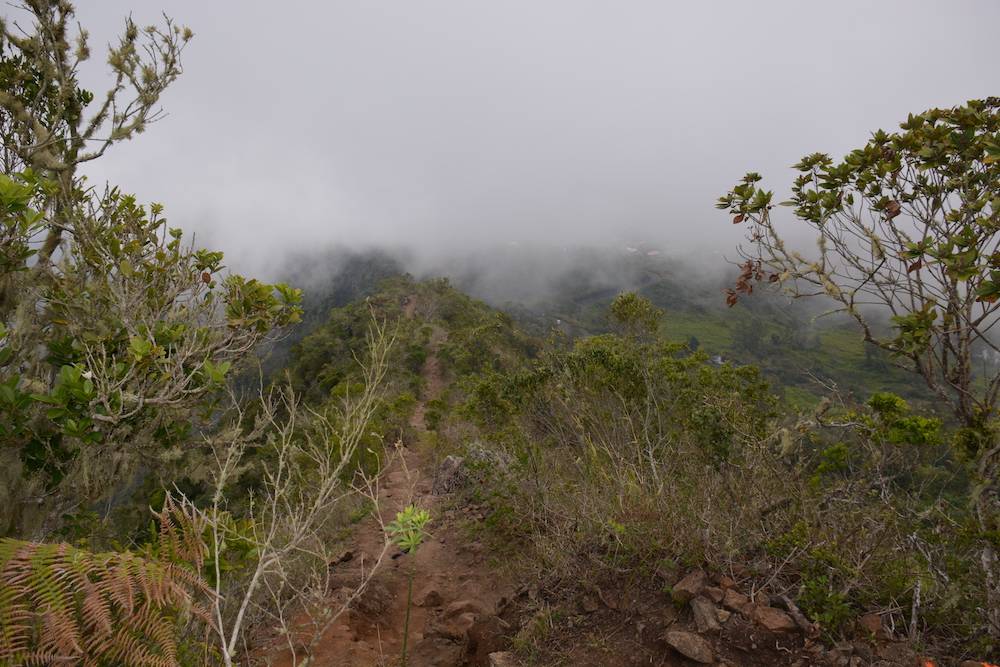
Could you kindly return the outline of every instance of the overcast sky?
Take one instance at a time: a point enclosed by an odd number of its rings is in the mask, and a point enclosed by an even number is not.
[[[541,241],[573,243],[668,240],[676,249],[711,244],[728,251],[739,238],[712,203],[747,170],[757,170],[784,193],[792,175],[787,166],[814,150],[839,155],[863,143],[874,128],[894,128],[908,113],[1000,93],[1000,1],[787,1],[489,0],[304,1],[80,0],[78,16],[92,32],[95,57],[130,11],[141,25],[155,20],[160,7],[197,34],[185,54],[185,74],[162,99],[169,116],[131,143],[117,148],[88,172],[165,205],[172,223],[198,232],[199,238],[247,261],[273,260],[285,251],[325,244],[390,243],[451,250],[472,244]]]

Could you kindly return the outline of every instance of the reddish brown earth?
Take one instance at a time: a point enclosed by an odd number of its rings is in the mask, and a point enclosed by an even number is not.
[[[384,522],[391,521],[397,511],[412,503],[431,512],[430,537],[413,555],[407,555],[392,547],[363,594],[336,620],[322,638],[309,663],[309,667],[368,667],[400,664],[409,577],[412,572],[414,605],[411,609],[408,665],[412,667],[487,664],[486,652],[501,648],[493,643],[498,632],[483,630],[495,622],[494,610],[505,595],[510,595],[509,586],[487,565],[481,545],[464,535],[456,512],[444,510],[442,498],[431,494],[434,473],[432,453],[418,436],[418,442],[397,449],[397,454],[382,475],[378,492],[378,507]],[[335,566],[341,570],[334,578],[347,590],[361,578],[363,565],[375,562],[384,545],[384,531],[374,515],[359,523],[351,540],[350,559]],[[426,433],[424,418],[426,403],[439,395],[445,383],[436,352],[446,335],[442,330],[432,332],[431,349],[422,370],[424,388],[410,422],[420,436]],[[291,653],[287,649],[271,656],[270,665],[292,665]],[[404,306],[405,316],[414,316],[416,303],[412,296]],[[331,597],[331,607],[342,604],[343,595]]]

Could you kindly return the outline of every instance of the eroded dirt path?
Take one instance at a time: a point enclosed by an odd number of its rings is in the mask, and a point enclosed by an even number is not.
[[[483,634],[496,625],[495,608],[510,589],[486,563],[482,546],[467,536],[460,526],[462,511],[446,510],[445,498],[432,494],[434,476],[433,457],[424,441],[426,402],[439,396],[445,384],[437,352],[447,333],[436,329],[432,335],[429,353],[422,369],[423,390],[410,421],[419,436],[418,442],[399,448],[396,457],[384,472],[378,494],[378,505],[383,521],[390,522],[398,511],[410,502],[431,512],[432,520],[428,527],[431,537],[411,556],[392,548],[362,596],[326,632],[308,664],[312,667],[370,667],[378,665],[399,665],[407,603],[408,575],[413,572],[413,606],[411,610],[408,665],[412,667],[435,666],[446,667],[483,664],[487,650],[497,650]],[[375,561],[384,544],[383,529],[373,516],[358,524],[349,549],[349,559],[334,566],[341,569],[345,586],[358,579],[362,567]],[[413,318],[416,309],[413,296],[404,306],[404,315]],[[291,664],[287,654],[282,664]]]

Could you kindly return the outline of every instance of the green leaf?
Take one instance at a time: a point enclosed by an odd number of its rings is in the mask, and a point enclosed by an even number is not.
[[[152,350],[152,343],[147,339],[136,336],[131,336],[129,340],[129,347],[132,354],[138,361],[150,354]]]

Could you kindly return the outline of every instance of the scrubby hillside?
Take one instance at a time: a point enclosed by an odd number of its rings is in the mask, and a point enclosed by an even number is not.
[[[523,664],[642,664],[700,650],[735,664],[833,664],[851,653],[902,665],[919,651],[958,656],[986,652],[976,631],[981,582],[973,550],[963,536],[970,519],[964,499],[971,490],[962,464],[951,456],[940,420],[914,414],[902,398],[880,392],[857,403],[835,402],[801,413],[781,401],[763,375],[753,366],[713,362],[709,355],[664,337],[663,313],[639,296],[623,295],[604,316],[606,333],[570,339],[556,331],[545,341],[520,333],[509,317],[459,293],[443,280],[418,282],[402,277],[388,280],[368,298],[331,312],[330,320],[296,345],[290,370],[294,383],[312,401],[323,402],[351,390],[353,358],[363,350],[367,317],[384,318],[397,337],[385,406],[373,432],[403,443],[417,473],[407,478],[418,502],[433,509],[430,534],[443,537],[448,553],[486,555],[431,564],[425,556],[413,562],[437,582],[453,566],[479,582],[485,572],[505,582],[503,602],[495,590],[470,601],[452,589],[435,604],[441,583],[419,587],[418,646],[481,664],[486,657],[476,644],[512,651]],[[346,621],[363,643],[376,628],[399,639],[390,614],[384,618],[364,605]],[[399,603],[403,581],[388,573],[380,592]],[[459,623],[450,606],[452,601],[483,608]],[[856,642],[845,654],[843,639]]]
[[[0,29],[0,665],[454,667],[829,665],[979,665],[1000,658],[1000,419],[1000,97],[909,115],[896,132],[879,131],[840,161],[818,152],[801,159],[786,204],[800,231],[788,238],[760,174],[749,172],[717,201],[727,229],[747,230],[738,268],[715,279],[647,245],[572,249],[504,243],[502,251],[461,248],[461,238],[446,239],[454,255],[420,281],[401,272],[414,267],[384,251],[297,256],[287,284],[232,273],[221,251],[202,247],[165,217],[165,207],[91,180],[93,163],[164,116],[160,98],[183,72],[182,57],[194,33],[165,16],[141,27],[129,17],[102,55],[109,87],[94,93],[80,82],[92,50],[71,0],[30,0],[4,7]],[[314,203],[310,218],[371,225],[339,174],[318,194],[301,178],[329,161],[300,156],[302,127],[284,117],[333,73],[319,57],[296,97],[255,88],[256,99],[278,100],[273,127],[236,127],[246,147],[292,146],[263,176],[206,173],[200,196],[220,192],[243,237],[254,238],[239,211],[261,209],[280,238],[295,236],[293,220]],[[557,191],[557,212],[496,182],[494,167],[526,165],[523,142],[488,160],[489,188],[466,192],[497,227],[519,216],[538,228],[573,219],[571,191]],[[392,178],[370,191],[432,246],[434,222],[459,198],[426,191],[415,175],[434,165],[420,149],[420,162],[400,161],[409,184],[397,192]],[[628,210],[631,189],[603,192],[567,171],[594,196],[593,221]],[[455,150],[438,151],[436,134],[421,136],[448,165],[482,155],[474,132]],[[395,161],[365,144],[365,160],[344,163],[383,176]],[[200,114],[210,124],[261,106],[226,100],[228,112]],[[560,161],[535,161],[534,179],[574,154],[556,140]],[[408,124],[393,122],[392,143],[411,151]],[[297,29],[269,20],[269,36],[302,40]],[[240,13],[222,9],[231,36],[244,36]],[[799,233],[815,233],[817,243],[797,252]],[[267,50],[284,84],[293,73]],[[652,125],[640,144],[656,151]],[[673,232],[681,255],[691,240]]]
[[[784,401],[796,409],[812,407],[833,390],[860,400],[873,391],[892,391],[932,412],[938,410],[936,396],[921,382],[916,382],[910,373],[894,366],[888,354],[860,340],[847,316],[825,314],[835,305],[828,301],[807,302],[766,291],[727,308],[723,289],[737,277],[739,271],[712,257],[708,270],[673,252],[657,253],[654,257],[615,249],[589,250],[558,257],[559,270],[548,265],[556,260],[528,254],[526,274],[534,281],[515,272],[518,264],[504,272],[493,266],[499,282],[483,290],[475,273],[459,273],[455,283],[463,288],[481,289],[493,305],[509,313],[521,327],[543,337],[555,329],[573,337],[604,333],[612,330],[607,308],[621,291],[636,291],[666,312],[661,324],[661,336],[735,363],[758,366]],[[537,296],[527,297],[528,286],[503,291],[506,283],[521,285],[531,282]],[[873,316],[880,331],[889,329],[889,320]]]
[[[295,388],[310,401],[318,403],[344,396],[356,388],[359,370],[357,360],[367,350],[369,325],[373,319],[386,322],[394,339],[390,360],[392,369],[385,386],[387,423],[381,428],[374,429],[390,440],[413,441],[405,427],[424,385],[421,370],[426,362],[432,341],[436,343],[436,355],[447,383],[446,391],[429,406],[431,428],[437,423],[440,405],[453,401],[462,379],[488,371],[497,371],[523,364],[537,354],[541,342],[518,331],[508,316],[455,290],[446,279],[420,281],[401,275],[382,281],[374,292],[350,304],[330,311],[327,320],[293,346],[288,371]],[[446,333],[445,339],[435,339],[442,332]]]

